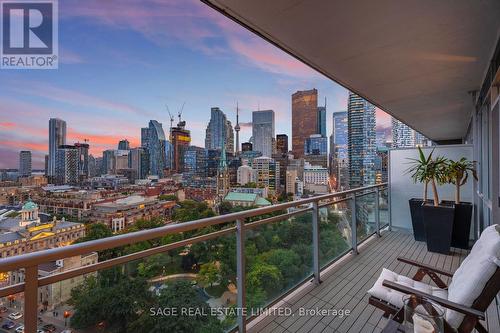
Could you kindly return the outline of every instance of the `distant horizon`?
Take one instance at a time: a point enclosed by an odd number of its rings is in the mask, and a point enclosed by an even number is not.
[[[240,110],[240,143],[248,141],[251,135],[251,111],[273,109],[276,115],[276,134],[287,134],[291,139],[291,94],[298,90],[318,89],[319,101],[327,100],[327,137],[332,133],[332,113],[347,110],[347,90],[197,0],[154,2],[129,0],[113,2],[67,0],[59,3],[59,35],[60,62],[58,70],[0,70],[0,168],[17,168],[20,150],[32,150],[33,168],[43,168],[44,155],[48,153],[48,118],[60,118],[68,122],[67,144],[73,144],[88,139],[91,153],[98,157],[104,149],[117,149],[119,139],[127,139],[132,146],[140,146],[140,129],[147,126],[151,118],[160,121],[167,133],[169,125],[168,107],[177,122],[177,113],[185,101],[183,119],[192,134],[192,145],[204,147],[205,129],[210,117],[210,107],[219,107],[235,126],[237,102]],[[377,129],[387,129],[390,125],[390,116],[377,108]]]

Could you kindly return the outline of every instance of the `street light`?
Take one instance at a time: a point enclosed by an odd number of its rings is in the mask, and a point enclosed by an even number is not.
[[[72,314],[68,311],[64,311],[63,315],[65,319],[65,327],[67,327],[67,317],[68,319],[71,315]]]

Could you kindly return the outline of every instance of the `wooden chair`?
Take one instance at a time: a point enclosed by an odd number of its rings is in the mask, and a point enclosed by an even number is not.
[[[410,279],[384,269],[373,288],[368,291],[370,295],[369,303],[383,310],[385,318],[392,314],[396,321],[402,322],[401,310],[402,302],[398,297],[409,294],[425,297],[439,304],[446,310],[445,319],[445,333],[459,332],[464,333],[472,332],[474,328],[480,333],[488,332],[479,321],[485,319],[484,313],[500,291],[500,227],[496,225],[487,228],[476,243],[470,253],[455,273],[450,272],[408,259],[398,257],[399,261],[418,267],[417,273]],[[420,282],[427,274],[437,287]],[[449,286],[441,279],[440,275],[452,277],[452,281]],[[452,299],[464,300],[462,302],[456,302]]]

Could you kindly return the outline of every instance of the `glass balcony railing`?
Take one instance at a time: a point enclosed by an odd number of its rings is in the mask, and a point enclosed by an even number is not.
[[[0,271],[18,274],[17,284],[7,283],[0,289],[0,296],[7,316],[15,312],[21,313],[22,317],[11,316],[14,329],[24,324],[25,332],[35,332],[39,329],[49,330],[53,327],[59,331],[70,327],[81,332],[181,332],[222,332],[235,330],[244,331],[248,321],[304,283],[320,283],[321,270],[350,251],[357,253],[359,244],[380,231],[389,221],[386,184],[373,186],[183,223],[179,223],[23,255],[5,258],[0,261]]]

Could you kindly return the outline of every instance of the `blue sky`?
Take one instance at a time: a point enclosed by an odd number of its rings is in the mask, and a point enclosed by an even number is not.
[[[175,114],[185,101],[183,116],[192,132],[193,144],[203,146],[206,125],[210,116],[210,107],[219,106],[234,123],[236,103],[241,107],[240,122],[250,122],[253,109],[273,109],[276,113],[276,132],[291,135],[291,94],[297,90],[317,88],[322,102],[326,96],[328,103],[327,134],[331,133],[332,112],[347,109],[347,91],[341,87],[196,0],[173,1],[161,0],[139,1],[129,0],[87,1],[65,0],[59,2],[59,70],[0,70],[0,168],[17,167],[19,150],[32,150],[34,168],[43,167],[43,156],[47,151],[49,117],[60,117],[68,122],[68,144],[89,138],[92,154],[99,155],[102,150],[116,147],[119,139],[126,138],[134,145],[139,144],[140,128],[147,125],[149,119],[157,119],[167,130],[169,123],[166,105]],[[244,125],[240,134],[242,143],[250,137],[251,128]],[[379,127],[388,126],[388,117],[379,112]]]

